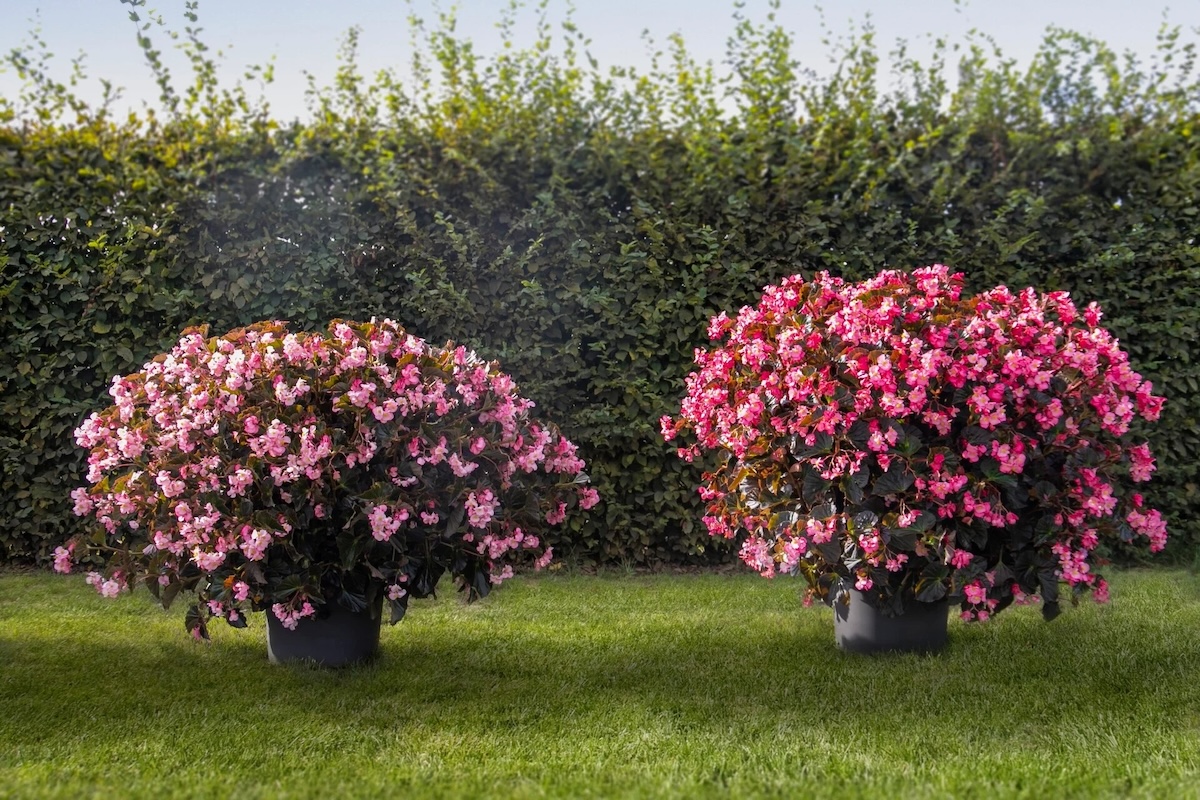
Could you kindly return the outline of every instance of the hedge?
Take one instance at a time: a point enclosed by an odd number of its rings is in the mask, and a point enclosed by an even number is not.
[[[737,18],[730,41],[731,78],[693,59],[675,38],[648,72],[597,69],[568,18],[559,29],[543,19],[535,43],[481,58],[444,18],[434,27],[415,21],[414,81],[359,76],[350,34],[334,85],[314,91],[310,120],[282,125],[240,87],[221,89],[193,28],[184,39],[196,81],[180,94],[150,43],[153,26],[139,32],[163,91],[163,108],[121,118],[81,102],[49,76],[36,49],[8,58],[29,82],[24,98],[0,98],[0,554],[9,562],[41,562],[76,526],[66,494],[82,480],[82,456],[70,434],[82,417],[105,404],[110,376],[135,371],[192,323],[220,330],[272,317],[320,328],[332,317],[390,316],[429,340],[462,340],[501,364],[580,447],[605,502],[553,543],[573,561],[654,565],[726,561],[731,550],[704,534],[695,487],[701,465],[683,464],[657,434],[657,418],[677,409],[695,346],[703,346],[708,316],[755,302],[762,286],[786,274],[826,269],[858,280],[883,268],[945,263],[965,273],[973,290],[1001,284],[1070,291],[1079,303],[1098,301],[1136,366],[1169,399],[1163,419],[1149,434],[1160,468],[1147,497],[1169,516],[1175,558],[1190,558],[1200,544],[1197,477],[1200,366],[1192,358],[1200,315],[1200,119],[1193,43],[1164,28],[1157,60],[1143,67],[1074,32],[1051,31],[1031,66],[1022,70],[974,38],[952,65],[947,46],[922,65],[896,52],[888,65],[899,83],[887,93],[878,88],[881,56],[868,30],[842,41],[836,74],[820,81],[802,72],[780,27]]]

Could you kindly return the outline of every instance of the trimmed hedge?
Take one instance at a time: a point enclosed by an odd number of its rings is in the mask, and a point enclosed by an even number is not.
[[[729,547],[709,540],[699,521],[698,466],[683,464],[657,434],[657,418],[676,409],[695,347],[704,345],[708,316],[755,302],[760,287],[790,273],[827,269],[858,280],[883,268],[945,263],[966,273],[972,290],[1003,284],[1071,291],[1078,302],[1098,301],[1138,368],[1169,400],[1161,422],[1150,435],[1160,465],[1149,499],[1169,516],[1175,557],[1189,556],[1199,543],[1200,367],[1191,357],[1200,322],[1200,91],[1178,31],[1163,32],[1161,62],[1142,69],[1076,33],[1051,33],[1032,66],[1023,72],[972,42],[958,63],[959,85],[946,88],[943,49],[926,66],[894,56],[900,88],[885,96],[875,88],[879,58],[869,33],[845,42],[837,75],[804,83],[780,28],[739,20],[730,41],[734,79],[724,82],[675,40],[648,75],[583,66],[577,32],[556,46],[546,23],[533,46],[481,60],[443,24],[423,35],[413,91],[386,74],[369,84],[356,74],[351,36],[334,86],[316,93],[311,121],[281,127],[240,92],[215,88],[203,53],[191,52],[200,91],[180,97],[165,89],[166,114],[119,120],[82,104],[25,60],[32,106],[0,100],[0,206],[0,551],[8,561],[42,561],[75,527],[66,493],[83,478],[71,430],[104,402],[108,381],[166,348],[186,325],[205,322],[217,331],[272,317],[319,329],[331,317],[391,316],[431,341],[465,341],[503,366],[580,447],[605,502],[553,543],[559,552],[584,562],[697,563],[729,558]]]

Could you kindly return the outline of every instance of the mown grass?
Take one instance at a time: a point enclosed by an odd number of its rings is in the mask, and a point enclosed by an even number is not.
[[[267,663],[261,616],[246,631],[218,628],[210,645],[192,643],[183,632],[182,607],[164,613],[143,593],[106,602],[75,577],[19,574],[0,575],[0,797],[344,797],[568,796],[1011,797],[1200,797],[1200,579],[1180,570],[1113,574],[1113,604],[1081,605],[1047,625],[1034,608],[1011,609],[989,624],[968,626],[952,618],[950,646],[939,656],[856,656],[835,650],[829,609],[800,607],[797,583],[739,575],[624,577],[553,576],[516,579],[482,603],[464,607],[452,593],[438,601],[415,603],[406,622],[384,630],[382,656],[368,665],[335,672]]]

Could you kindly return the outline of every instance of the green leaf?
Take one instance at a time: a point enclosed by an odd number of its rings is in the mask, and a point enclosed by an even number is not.
[[[408,596],[407,594],[397,599],[389,601],[391,611],[390,624],[394,625],[400,622],[406,614],[408,601]]]
[[[1059,578],[1056,571],[1053,567],[1046,567],[1039,570],[1037,574],[1039,589],[1043,603],[1042,614],[1045,621],[1051,621],[1061,613],[1059,602]]]
[[[908,490],[915,483],[915,477],[901,461],[893,461],[888,471],[876,478],[872,487],[872,494],[876,496],[883,496],[901,493]]]
[[[954,529],[956,542],[962,548],[974,551],[980,551],[987,547],[989,527],[979,521],[975,521],[970,524],[957,524]]]
[[[1030,492],[1036,499],[1044,503],[1054,498],[1058,493],[1058,489],[1055,484],[1044,480],[1039,480],[1031,487]]]
[[[879,521],[878,515],[871,511],[867,510],[856,513],[852,518],[855,531],[860,532],[866,531],[875,528]]]
[[[466,510],[464,505],[458,505],[452,510],[448,516],[446,525],[442,535],[443,539],[448,540],[453,539],[462,526],[466,516]]]
[[[793,436],[790,441],[789,447],[794,457],[801,460],[828,453],[832,450],[833,442],[833,437],[825,433],[817,433],[814,438],[814,444],[808,445],[800,436]]]
[[[865,498],[865,489],[870,477],[869,469],[864,466],[855,472],[842,478],[840,485],[850,504],[855,505],[861,504]]]
[[[855,483],[850,476],[845,476],[839,484],[848,501],[854,505],[861,504],[865,496],[862,487]]]
[[[836,538],[828,542],[813,545],[813,547],[825,562],[832,565],[838,563],[842,557],[842,546],[840,540]]]
[[[197,604],[193,604],[187,610],[184,621],[186,630],[191,634],[207,641],[210,638],[206,623],[206,615]]]
[[[369,545],[374,542],[374,538],[364,534],[355,536],[348,531],[342,531],[337,537],[337,544],[342,568],[347,571],[351,570],[359,563],[362,556]]]
[[[861,450],[865,450],[870,436],[870,430],[869,421],[862,419],[857,419],[850,427],[847,434],[852,442]]]
[[[491,590],[491,585],[487,570],[480,564],[474,571],[472,578],[468,595],[468,600],[471,601],[484,598],[488,595]]]
[[[931,530],[936,523],[938,519],[936,515],[928,511],[923,511],[919,512],[915,520],[911,523],[909,527],[914,530],[922,533]]]
[[[160,601],[164,609],[169,608],[170,606],[181,590],[182,586],[178,580],[172,580],[162,588]]]
[[[983,445],[988,444],[996,438],[994,433],[975,425],[964,428],[962,436],[966,439],[968,443],[975,445]]]
[[[359,612],[365,610],[368,606],[366,597],[362,594],[343,589],[342,593],[338,596],[337,602],[344,608],[353,612]]]
[[[806,469],[802,483],[802,496],[805,502],[810,503],[814,503],[826,497],[830,486],[831,482],[821,477],[819,473],[814,469],[810,467]]]
[[[809,513],[810,517],[817,520],[826,520],[838,513],[838,509],[831,500],[813,507]]]
[[[884,528],[884,535],[885,544],[891,548],[911,552],[916,551],[916,545],[921,536],[910,528],[898,529],[888,529]]]
[[[917,590],[915,595],[915,599],[921,602],[930,603],[938,601],[946,597],[947,593],[947,588],[942,579],[924,579],[917,582]]]

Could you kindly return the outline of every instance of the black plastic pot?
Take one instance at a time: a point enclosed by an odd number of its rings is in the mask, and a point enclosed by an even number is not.
[[[382,595],[373,606],[358,612],[347,610],[335,602],[327,604],[328,615],[324,617],[312,617],[301,619],[294,630],[286,629],[270,610],[266,610],[268,659],[273,663],[283,663],[295,661],[309,661],[325,667],[340,667],[364,661],[377,654],[380,639]]]
[[[925,603],[909,600],[902,615],[890,617],[871,603],[862,592],[848,587],[833,604],[835,641],[838,647],[849,652],[866,653],[895,652],[935,652],[944,648],[947,640],[949,605],[945,600],[934,603]]]

